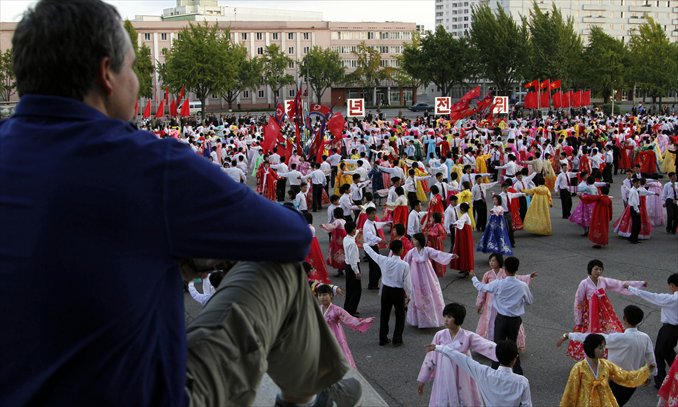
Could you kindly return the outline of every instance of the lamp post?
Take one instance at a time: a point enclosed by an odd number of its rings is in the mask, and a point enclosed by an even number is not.
[[[611,113],[613,117],[615,114],[614,106],[616,93],[617,93],[617,90],[613,89],[611,99],[612,97],[611,108],[612,106]]]

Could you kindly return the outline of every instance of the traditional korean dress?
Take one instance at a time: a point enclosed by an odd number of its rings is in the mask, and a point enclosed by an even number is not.
[[[444,242],[447,234],[443,226],[439,223],[435,223],[426,235],[427,241],[427,245],[432,248],[439,251],[444,251]],[[433,268],[435,272],[438,277],[444,277],[446,270],[446,266],[452,261],[438,262],[435,258],[432,262]]]
[[[474,269],[474,247],[473,238],[469,214],[468,212],[459,217],[455,224],[456,231],[455,240],[453,251],[458,257],[452,260],[449,268],[463,272],[468,272]]]
[[[469,205],[469,209],[468,213],[470,220],[472,229],[475,229],[476,225],[473,213],[473,196],[471,190],[463,190],[457,194],[459,204],[463,203],[467,203]]]
[[[476,250],[485,253],[500,253],[504,255],[511,255],[513,254],[508,233],[508,229],[503,215],[504,211],[503,206],[494,206],[490,211],[490,217],[486,228],[479,242],[476,247]]]
[[[610,222],[612,218],[613,209],[611,200],[608,196],[602,195],[584,195],[579,198],[586,203],[593,203],[594,205],[588,238],[593,244],[604,246],[609,243],[609,234]]]
[[[665,378],[658,393],[659,401],[657,407],[678,407],[678,358],[675,358],[668,373]]]
[[[342,325],[343,325],[357,332],[365,332],[371,325],[374,320],[374,317],[366,318],[357,318],[352,316],[346,311],[344,309],[333,304],[330,304],[328,308],[323,311],[323,315],[330,329],[333,333],[347,361],[353,369],[357,368],[348,344]]]
[[[345,220],[343,219],[337,219],[332,222],[333,223],[320,225],[322,229],[330,233],[330,240],[328,250],[328,256],[326,262],[328,265],[338,270],[343,270],[345,267],[345,254],[343,246],[343,239],[346,235],[346,232],[344,228]]]
[[[441,264],[446,265],[452,260],[452,254],[443,252],[429,247],[425,247],[421,249],[412,248],[403,259],[410,265],[410,273],[413,294],[407,310],[407,315],[406,320],[408,324],[420,328],[431,328],[443,326],[443,317],[442,313],[445,305],[440,285],[432,266],[431,259]]]
[[[599,276],[597,285],[588,277],[581,281],[575,295],[574,310],[574,317],[575,325],[572,332],[601,333],[623,332],[623,327],[605,291],[610,291],[625,295],[632,295],[629,291],[622,286],[626,283],[635,287],[640,287],[644,286],[644,281],[624,281]],[[576,341],[570,341],[567,354],[577,360],[582,360],[584,356],[583,343]]]
[[[652,230],[652,225],[649,218],[646,205],[646,201],[647,197],[640,192],[640,204],[639,206],[641,222],[641,227],[638,238],[645,240],[650,239]],[[620,217],[614,222],[613,229],[619,236],[627,238],[631,236],[632,227],[631,210],[630,206],[627,206]]]
[[[422,364],[417,381],[424,383],[432,383],[429,407],[463,406],[482,406],[483,402],[474,379],[439,352],[428,352]],[[453,339],[448,328],[437,332],[434,337],[432,343],[436,345],[449,345],[458,346],[456,350],[470,356],[472,351],[480,354],[496,362],[495,350],[496,345],[492,342],[473,332],[461,329],[457,333]]]
[[[550,191],[546,186],[540,185],[533,189],[526,190],[522,190],[522,192],[532,196],[531,203],[526,214],[523,226],[525,231],[540,235],[552,235],[552,230],[550,216],[550,207],[552,204],[552,199]]]
[[[310,250],[305,260],[305,261],[311,265],[313,269],[307,278],[327,284],[331,283],[325,263],[323,254],[315,232],[315,228],[311,225],[309,225],[313,235]]]

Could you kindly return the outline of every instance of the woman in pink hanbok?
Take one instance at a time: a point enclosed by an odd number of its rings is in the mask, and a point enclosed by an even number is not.
[[[603,263],[598,259],[589,261],[587,267],[588,277],[580,282],[575,296],[574,309],[574,318],[575,326],[571,332],[586,333],[604,333],[623,332],[623,327],[605,291],[610,291],[625,295],[632,295],[629,291],[622,286],[626,284],[636,287],[647,287],[647,281],[623,281],[601,276],[604,269]],[[567,354],[576,360],[582,360],[584,355],[582,343],[577,341],[570,341]]]
[[[649,221],[652,226],[660,226],[665,224],[665,211],[663,206],[664,204],[660,197],[663,187],[663,186],[659,181],[652,179],[647,179],[645,188],[648,192],[656,194],[646,196],[646,207]]]
[[[494,323],[496,316],[496,310],[492,305],[493,299],[493,295],[487,292],[479,291],[477,297],[476,304],[477,311],[480,315],[475,333],[489,340],[494,339]],[[491,269],[483,274],[482,283],[487,284],[493,281],[506,278],[506,274],[503,268],[503,255],[499,253],[494,253],[489,256],[489,264]],[[519,351],[523,352],[525,348],[525,333],[523,325],[521,324],[518,335],[517,344]],[[524,282],[529,285],[534,278],[538,276],[538,272],[534,272],[529,275],[516,275],[517,279]]]
[[[438,352],[428,352],[423,362],[417,379],[418,383],[418,393],[422,396],[426,382],[432,384],[429,406],[434,407],[461,406],[482,406],[483,402],[475,381],[467,373]],[[466,315],[466,310],[463,305],[456,303],[446,305],[443,312],[446,329],[437,332],[434,337],[432,343],[436,345],[448,345],[460,352],[471,356],[472,351],[480,354],[496,362],[495,350],[496,346],[494,342],[490,341],[475,333],[461,328]]]
[[[352,368],[357,368],[348,344],[342,325],[361,333],[366,331],[371,325],[375,318],[374,317],[366,318],[358,318],[351,316],[348,312],[332,303],[333,293],[332,288],[328,285],[322,285],[317,287],[317,293],[323,315],[330,329],[333,333],[347,361]]]
[[[404,259],[409,265],[413,293],[407,311],[406,321],[410,325],[420,328],[428,328],[439,327],[443,325],[443,316],[444,300],[439,282],[432,265],[431,260],[444,264],[449,264],[457,255],[440,251],[426,246],[426,241],[423,233],[418,233],[412,236],[413,249],[408,252]]]

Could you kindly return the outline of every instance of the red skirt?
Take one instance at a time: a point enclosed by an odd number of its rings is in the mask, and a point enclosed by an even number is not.
[[[665,378],[664,381],[659,390],[658,395],[660,399],[660,405],[668,407],[678,407],[678,358],[675,358],[668,373]]]
[[[453,253],[460,257],[451,260],[450,269],[457,270],[464,272],[468,272],[474,269],[474,245],[472,231],[470,225],[464,225],[463,230],[455,229],[455,243]]]
[[[305,260],[305,261],[311,265],[313,269],[309,275],[308,278],[312,280],[317,281],[328,284],[331,283],[326,266],[325,267],[324,257],[320,246],[317,237],[313,237],[311,245],[310,251]]]
[[[402,224],[406,232],[407,232],[408,219],[409,211],[407,206],[401,206],[397,206],[393,212],[393,222],[391,226],[391,241],[393,241],[395,234],[395,230],[394,226],[397,224]]]
[[[587,333],[604,333],[623,332],[623,327],[609,299],[603,290],[603,294],[593,294],[598,296],[598,310],[597,321],[592,322],[592,316],[588,306],[591,300],[587,300],[584,304],[584,309],[582,315],[581,325],[574,327],[572,332]],[[583,360],[585,355],[582,342],[576,341],[570,341],[567,354],[576,360]]]
[[[342,228],[338,228],[333,230],[330,237],[328,257],[327,258],[327,265],[328,265],[338,270],[345,269],[345,254],[343,246],[343,239],[346,235],[346,231]]]

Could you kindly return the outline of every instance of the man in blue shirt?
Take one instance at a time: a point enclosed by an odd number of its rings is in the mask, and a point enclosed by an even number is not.
[[[0,231],[0,323],[5,329],[0,338],[0,404],[5,406],[36,405],[158,406],[251,405],[260,379],[266,371],[283,391],[276,404],[284,406],[300,403],[327,404],[361,396],[356,382],[339,381],[348,368],[310,293],[300,263],[307,254],[312,236],[301,214],[266,201],[179,142],[136,130],[128,121],[132,118],[139,85],[133,70],[135,55],[116,9],[98,0],[42,0],[19,22],[13,38],[14,70],[21,99],[14,116],[0,124]],[[179,266],[181,260],[193,258],[221,258],[272,263],[241,262],[232,268],[201,314],[185,330],[182,279],[193,279],[196,270]]]

